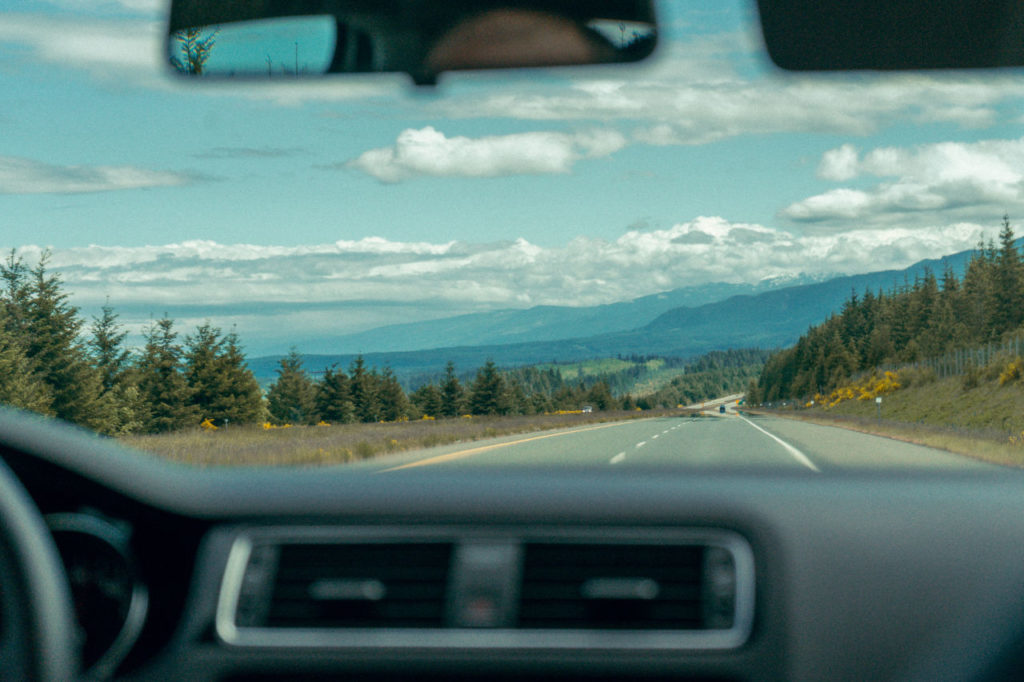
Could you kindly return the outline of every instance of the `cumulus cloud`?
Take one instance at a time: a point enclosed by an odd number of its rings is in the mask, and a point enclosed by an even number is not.
[[[939,215],[989,221],[1007,211],[1018,215],[1024,211],[1024,138],[1013,140],[987,140],[973,143],[945,142],[909,147],[884,147],[874,149],[862,155],[851,145],[844,145],[823,155],[817,174],[824,179],[843,182],[861,178],[877,178],[885,180],[866,189],[836,188],[792,204],[780,213],[793,221],[812,223],[841,223],[847,221],[889,224],[916,215],[918,221],[934,222]]]
[[[624,300],[680,287],[715,282],[756,282],[772,277],[864,272],[905,266],[918,260],[973,247],[984,231],[976,224],[954,224],[923,229],[856,230],[837,235],[804,235],[750,223],[733,223],[719,217],[702,217],[661,229],[631,229],[613,241],[580,236],[559,246],[545,248],[522,239],[490,243],[397,242],[377,237],[306,246],[275,246],[194,241],[158,246],[127,247],[93,246],[53,250],[51,267],[62,275],[77,304],[97,306],[108,297],[113,305],[156,314],[169,309],[221,306],[263,319],[268,328],[280,323],[284,312],[314,308],[333,318],[339,334],[363,329],[368,315],[380,324],[390,310],[417,310],[425,316],[538,305],[592,305]],[[19,247],[28,262],[37,257],[42,247]],[[362,316],[337,312],[359,308]]]
[[[129,77],[137,79],[151,79],[157,74],[156,67],[163,44],[163,22],[159,20],[127,19],[99,19],[62,15],[0,14],[0,42],[26,46],[36,60],[111,77]]]
[[[85,193],[181,185],[192,182],[195,178],[186,174],[146,169],[133,166],[66,166],[49,164],[30,159],[0,156],[0,194],[62,194]]]
[[[421,129],[408,129],[401,132],[393,146],[368,150],[345,165],[368,174],[383,182],[393,183],[421,176],[448,177],[491,177],[512,175],[568,173],[580,159],[607,156],[622,148],[627,142],[620,133],[612,130],[597,130],[578,133],[534,132],[476,138],[457,136],[449,137],[429,125]]]
[[[849,144],[845,144],[838,148],[828,151],[824,154],[818,169],[818,175],[825,179],[837,181],[847,181],[857,176],[858,154],[856,148]]]
[[[763,280],[864,272],[895,268],[973,247],[985,233],[980,225],[961,223],[914,229],[865,229],[836,234],[807,235],[757,224],[731,222],[720,217],[701,217],[667,227],[627,229],[614,241],[582,236],[547,248],[522,239],[489,243],[449,242],[400,242],[379,237],[295,246],[220,243],[208,240],[133,247],[99,245],[53,249],[49,266],[62,277],[74,303],[90,317],[109,299],[134,337],[155,317],[168,312],[185,331],[206,319],[223,328],[235,326],[254,352],[277,352],[304,339],[358,332],[381,325],[440,318],[466,313],[546,305],[593,305],[621,301],[672,289],[718,282],[755,283]],[[45,249],[40,246],[19,246],[18,251],[31,265]]]

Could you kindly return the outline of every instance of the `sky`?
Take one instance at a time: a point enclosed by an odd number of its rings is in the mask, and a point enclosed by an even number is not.
[[[416,89],[401,75],[353,76],[299,81],[277,78],[255,83],[177,81],[164,66],[164,0],[6,0],[0,30],[0,245],[33,264],[43,249],[87,318],[108,300],[135,337],[155,317],[170,314],[183,332],[204,321],[237,330],[251,355],[285,352],[295,339],[321,338],[316,353],[329,350],[329,337],[394,323],[514,307],[606,304],[685,286],[858,273],[903,266],[966,249],[996,234],[1004,212],[1014,222],[1024,215],[1024,84],[1020,71],[821,76],[783,74],[767,63],[748,3],[678,1],[659,5],[660,43],[656,56],[642,65],[447,75],[434,90]]]

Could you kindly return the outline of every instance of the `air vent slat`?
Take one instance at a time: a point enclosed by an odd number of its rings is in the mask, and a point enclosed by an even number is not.
[[[430,628],[443,626],[447,577],[452,551],[451,543],[293,543],[281,545],[278,563],[265,620],[261,626],[283,628]]]
[[[527,543],[524,552],[523,578],[518,626],[526,628],[617,629],[648,630],[689,630],[706,628],[704,574],[705,547],[698,545],[659,545],[552,543]]]

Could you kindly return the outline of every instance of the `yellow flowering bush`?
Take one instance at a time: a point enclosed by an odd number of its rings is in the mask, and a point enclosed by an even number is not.
[[[860,382],[837,388],[827,398],[827,408],[831,408],[845,401],[852,400],[873,400],[879,396],[891,393],[902,388],[896,374],[890,371],[886,371],[880,376],[874,374],[865,378]]]
[[[999,375],[999,385],[1002,386],[1013,381],[1021,379],[1024,375],[1024,359],[1017,357],[1007,364]]]

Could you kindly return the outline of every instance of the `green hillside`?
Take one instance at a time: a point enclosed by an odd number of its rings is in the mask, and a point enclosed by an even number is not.
[[[878,409],[873,399],[882,395],[886,418],[972,429],[993,429],[1000,433],[1024,430],[1020,385],[1024,364],[1019,356],[1024,349],[1024,261],[1008,218],[1004,218],[998,244],[981,244],[971,257],[962,280],[948,267],[938,280],[930,269],[912,283],[888,292],[852,294],[841,311],[809,330],[794,345],[771,356],[757,382],[749,388],[751,403],[792,400],[840,414],[870,416]]]

